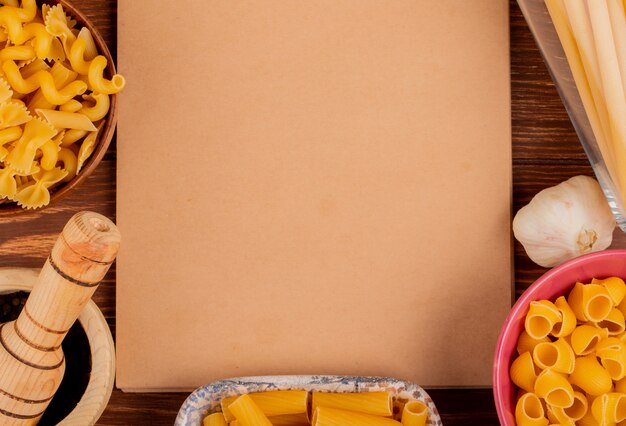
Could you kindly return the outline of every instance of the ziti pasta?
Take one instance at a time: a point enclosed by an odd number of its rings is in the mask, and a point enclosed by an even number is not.
[[[302,390],[287,390],[251,393],[222,399],[220,404],[221,412],[210,414],[203,419],[203,426],[310,426],[426,426],[428,419],[428,407],[420,401],[412,400],[405,403],[398,415],[399,421],[394,419],[393,402],[391,394],[383,392],[338,393],[326,392],[309,392]]]
[[[559,297],[554,303],[544,300],[531,303],[525,322],[525,329],[520,335],[517,346],[518,356],[510,367],[510,378],[519,389],[515,413],[516,422],[519,426],[556,424],[565,425],[616,425],[626,421],[626,337],[624,316],[626,312],[626,285],[621,278],[611,277],[603,280],[594,279],[588,284],[576,283],[568,295]]]
[[[109,80],[103,76],[108,60],[99,54],[91,33],[87,28],[76,28],[76,21],[67,15],[60,4],[53,6],[45,4],[39,10],[35,0],[15,1],[0,6],[0,203],[15,202],[27,210],[46,206],[50,200],[50,189],[75,177],[93,152],[97,139],[110,106],[110,95],[122,90],[126,82],[121,75],[115,75]]]

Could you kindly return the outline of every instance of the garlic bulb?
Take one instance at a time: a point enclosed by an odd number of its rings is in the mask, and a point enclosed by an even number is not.
[[[583,175],[573,177],[553,187],[545,189],[536,194],[529,204],[520,209],[513,220],[513,230],[515,237],[523,246],[531,260],[544,267],[551,267],[583,254],[605,249],[611,244],[613,231],[616,223],[600,185],[592,178]]]

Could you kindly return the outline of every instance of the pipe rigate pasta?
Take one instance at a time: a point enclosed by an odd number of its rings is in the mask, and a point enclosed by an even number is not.
[[[609,277],[605,279],[592,279],[591,284],[600,284],[606,288],[615,306],[619,305],[623,301],[626,294],[626,283],[621,278],[617,277]]]
[[[561,321],[560,312],[552,302],[546,301],[534,301],[530,303],[529,311],[525,320],[525,331],[534,339],[541,339],[549,335],[555,325],[556,324]]]
[[[511,379],[515,385],[527,392],[533,392],[537,376],[535,369],[535,365],[530,352],[525,352],[514,360],[510,368],[510,375]]]
[[[583,390],[588,394],[596,396],[612,391],[613,383],[610,375],[606,370],[598,361],[595,355],[587,355],[576,359],[575,367],[573,372],[569,377],[569,381]]]
[[[49,190],[61,182],[67,182],[79,173],[95,148],[100,129],[111,105],[110,94],[119,92],[125,85],[123,76],[115,75],[109,80],[103,75],[108,64],[106,58],[100,55],[89,28],[76,28],[76,21],[66,14],[61,3],[54,6],[43,4],[39,14],[36,0],[1,0],[0,5],[0,41],[6,41],[0,49],[0,203],[12,201],[26,208],[34,208],[45,205],[49,200]]]
[[[546,426],[550,423],[545,416],[545,412],[542,404],[539,398],[536,394],[530,392],[523,395],[517,402],[515,412],[515,417],[517,425],[522,426]]]
[[[607,329],[609,335],[613,336],[623,333],[626,327],[625,324],[624,314],[616,308],[612,308],[608,316],[603,320],[598,322],[597,325],[600,328]]]
[[[596,356],[600,359],[601,365],[607,370],[613,381],[618,381],[622,379],[626,376],[626,344],[617,338],[611,337],[602,341],[596,348]]]
[[[528,352],[532,353],[533,350],[536,345],[543,342],[550,342],[551,340],[546,336],[540,339],[535,339],[530,336],[524,329],[519,337],[516,349],[519,355],[523,354],[524,352]]]
[[[608,291],[604,286],[597,284],[588,284],[576,283],[567,300],[578,320],[585,321],[600,322],[608,316],[613,306],[613,302]]]
[[[605,329],[601,329],[591,325],[584,324],[577,327],[571,334],[570,339],[571,346],[576,355],[587,355],[593,352],[600,341],[608,337],[608,331]]]
[[[533,351],[533,361],[539,368],[544,369],[549,368],[560,373],[570,374],[574,370],[575,358],[575,353],[568,343],[562,338],[554,342],[547,342],[538,344]]]
[[[583,418],[588,411],[589,407],[587,398],[582,392],[575,391],[573,403],[570,407],[565,408],[561,407],[548,406],[547,410],[548,418],[552,423],[566,425],[573,425],[577,421]]]
[[[560,337],[564,337],[570,335],[575,329],[577,324],[577,320],[575,315],[573,311],[567,302],[564,296],[560,296],[555,302],[555,305],[559,312],[560,313],[561,321],[555,324],[551,332],[552,336],[559,338]]]
[[[594,418],[600,425],[614,425],[623,421],[626,420],[626,394],[611,392],[598,397],[592,402],[591,411]]]
[[[546,369],[539,374],[535,382],[534,393],[539,397],[545,400],[547,404],[557,407],[566,408],[571,406],[574,401],[574,391],[565,374],[558,373],[551,369]]]

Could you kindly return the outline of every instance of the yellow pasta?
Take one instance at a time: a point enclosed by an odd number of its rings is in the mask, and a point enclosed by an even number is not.
[[[85,114],[67,112],[48,109],[36,109],[36,114],[46,121],[55,128],[70,129],[83,130],[91,132],[98,130]]]
[[[584,324],[577,327],[571,335],[570,338],[571,346],[576,355],[586,355],[593,352],[602,339],[608,337],[608,331],[605,329],[600,329],[591,325]]]
[[[624,314],[616,308],[613,308],[605,319],[597,323],[597,326],[607,330],[609,335],[618,335],[624,332],[625,328],[626,328],[625,323]]]
[[[50,70],[50,71],[55,87],[64,88],[70,83],[76,80],[77,73],[69,69],[59,62],[56,62]],[[38,89],[32,96],[28,103],[28,107],[29,111],[33,112],[38,108],[49,109],[54,107],[55,105],[47,100],[43,93],[42,89]]]
[[[288,390],[284,391],[273,391],[253,393],[247,394],[267,417],[274,416],[292,414],[306,413],[308,408],[308,392],[300,390]],[[222,411],[227,421],[231,421],[235,418],[234,414],[230,412],[230,406],[239,396],[224,398],[221,402]]]
[[[609,314],[613,306],[613,301],[608,291],[604,286],[597,284],[588,284],[576,283],[567,300],[579,321],[586,321],[599,322],[605,319]]]
[[[626,378],[623,378],[615,382],[614,391],[617,392],[622,393],[626,393]]]
[[[215,413],[209,415],[203,419],[203,426],[227,426],[228,424],[225,419],[223,415],[220,413]]]
[[[0,77],[0,103],[3,103],[9,100],[10,100],[13,95],[13,91],[11,89],[9,84],[8,83],[4,78]]]
[[[570,383],[565,375],[556,372],[551,369],[546,369],[539,374],[535,383],[535,394],[539,397],[544,399],[550,406],[565,408],[570,407],[574,401],[574,391]]]
[[[624,299],[626,295],[626,283],[620,278],[615,276],[604,279],[592,279],[591,284],[600,284],[606,288],[613,302],[613,305],[616,306],[620,304]]]
[[[22,133],[22,129],[18,126],[13,126],[15,127],[10,127],[0,131],[0,161],[3,161],[8,153],[8,149],[3,146],[9,143],[15,141],[21,137]]]
[[[626,420],[626,394],[612,392],[612,393],[603,394],[594,400],[591,407],[591,411],[594,418],[600,425],[613,425],[622,421]]]
[[[530,303],[529,311],[525,320],[525,329],[529,336],[535,339],[541,339],[549,335],[556,324],[561,321],[561,316],[557,307],[552,303],[548,301],[534,301]]]
[[[555,324],[551,332],[552,335],[558,338],[563,337],[569,336],[575,329],[577,324],[577,320],[575,315],[573,311],[567,302],[564,296],[560,296],[555,302],[555,305],[559,312],[560,313],[561,321]]]
[[[401,418],[401,422],[403,426],[425,426],[428,418],[428,409],[426,405],[419,401],[411,401],[406,403],[403,409]]]
[[[38,208],[49,203],[50,199],[50,194],[48,188],[61,181],[66,176],[67,172],[57,168],[50,171],[43,171],[33,174],[35,182],[25,187],[17,192],[14,198],[20,206],[29,209],[34,208]]]
[[[43,60],[38,58],[30,63],[20,68],[20,72],[23,78],[27,78],[33,75],[39,71],[51,71],[51,67]],[[58,87],[60,86],[55,79],[55,83]],[[54,79],[54,73],[53,76]]]
[[[82,103],[77,100],[73,99],[60,106],[59,107],[59,111],[63,112],[74,113],[79,111],[83,107]],[[93,121],[95,120],[90,120]]]
[[[326,407],[354,411],[379,416],[391,416],[393,412],[392,400],[391,395],[387,392],[375,392],[345,393],[312,392],[312,411],[315,411],[317,407]]]
[[[91,61],[88,72],[88,78],[91,86],[95,92],[106,94],[114,94],[119,92],[125,87],[125,80],[123,76],[116,74],[109,80],[105,79],[103,74],[108,62],[104,56],[99,55]]]
[[[42,154],[40,161],[41,168],[44,170],[52,170],[55,166],[58,160],[58,155],[60,148],[58,143],[51,139],[45,143],[40,147]]]
[[[596,348],[596,356],[600,359],[601,365],[607,370],[613,381],[618,381],[626,376],[626,344],[613,336],[602,341]]]
[[[83,38],[77,38],[75,42],[72,45],[68,57],[70,61],[71,65],[74,70],[80,74],[85,75],[89,74],[89,69],[91,61],[85,61],[85,54],[87,47],[87,41]]]
[[[105,117],[109,110],[110,106],[110,100],[109,95],[95,92],[89,95],[82,95],[86,102],[83,103],[80,112],[88,117],[91,121],[95,122]],[[94,102],[93,106],[88,106],[87,101],[93,100]]]
[[[535,383],[537,376],[535,370],[535,366],[530,352],[525,352],[514,360],[510,369],[510,377],[514,384],[527,392],[534,392]]]
[[[83,82],[77,80],[60,89],[55,86],[53,76],[47,71],[40,71],[24,80],[15,62],[8,60],[2,64],[2,68],[9,83],[15,91],[26,94],[31,93],[40,88],[46,100],[54,105],[60,105],[67,102],[76,96],[84,93],[87,89],[87,85]]]
[[[314,410],[312,425],[315,426],[399,426],[403,423],[388,418],[357,412],[327,407],[319,406]]]
[[[119,92],[125,85],[124,77],[113,75],[110,80],[104,75],[107,65],[106,58],[100,56],[93,36],[87,28],[76,28],[76,21],[66,14],[62,5],[42,4],[40,12],[35,0],[0,0],[0,73],[0,202],[15,201],[27,208],[34,208],[49,199],[49,189],[60,183],[56,179],[63,173],[62,182],[67,182],[78,174],[94,151],[111,104],[109,95]]]
[[[540,339],[535,339],[530,336],[525,330],[523,330],[518,340],[517,347],[517,351],[520,355],[525,352],[529,352],[532,354],[534,347],[538,344],[544,342],[549,342],[551,341],[547,336]]]
[[[555,342],[541,343],[536,346],[533,351],[533,358],[535,365],[542,369],[550,368],[556,372],[569,374],[574,370],[575,357],[575,353],[569,344],[562,338]]]
[[[240,396],[228,406],[229,411],[232,413],[241,426],[272,426],[272,424],[261,410],[255,403],[249,395],[244,394]]]
[[[17,126],[24,124],[31,120],[32,118],[27,109],[20,103],[14,100],[12,101],[0,103],[0,129]]]
[[[573,424],[584,417],[588,410],[588,401],[586,397],[583,393],[574,391],[574,403],[569,407],[564,408],[562,407],[558,407],[548,406],[548,418],[552,422],[558,424],[564,424],[566,425]]]
[[[569,377],[569,381],[583,390],[588,394],[596,396],[612,391],[613,383],[610,375],[606,370],[598,361],[595,355],[587,355],[576,359],[575,367],[573,372]]]
[[[36,58],[34,47],[26,45],[20,46],[10,46],[6,47],[0,51],[0,61],[11,60],[17,61],[18,60],[28,60]]]
[[[38,149],[49,140],[56,135],[57,131],[50,125],[38,119],[32,119],[26,124],[22,135],[11,152],[6,156],[6,163],[19,172],[27,172],[30,168]]]
[[[97,47],[94,40],[92,35],[88,28],[84,27],[78,32],[77,40],[81,39],[85,41],[84,59],[90,61],[95,58],[98,54]]]
[[[293,414],[274,416],[268,416],[268,420],[272,423],[273,426],[309,426],[310,424],[308,414],[304,413],[299,414]],[[239,421],[235,420],[231,422],[230,421],[229,426],[240,426]]]
[[[78,130],[70,129],[65,132],[62,142],[62,147],[68,147],[86,136],[90,132],[83,130]]]
[[[63,164],[63,168],[62,166],[61,169],[67,172],[67,176],[63,179],[64,183],[70,180],[77,174],[77,157],[75,153],[71,150],[67,148],[61,148],[58,154],[58,164],[59,162]]]
[[[521,426],[547,426],[549,422],[545,416],[545,412],[539,397],[533,393],[525,393],[517,402],[515,412],[516,425]]]

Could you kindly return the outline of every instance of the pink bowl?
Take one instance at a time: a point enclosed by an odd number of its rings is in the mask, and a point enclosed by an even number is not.
[[[517,355],[516,347],[518,338],[524,327],[524,319],[531,301],[546,299],[554,301],[557,297],[568,293],[577,281],[588,282],[593,278],[605,278],[611,276],[626,278],[626,250],[607,250],[582,256],[564,263],[548,271],[532,284],[522,295],[515,304],[506,319],[497,343],[494,360],[493,375],[493,388],[495,403],[501,425],[506,426],[515,426],[515,398],[517,389],[510,379],[509,374],[509,369],[512,362]]]

